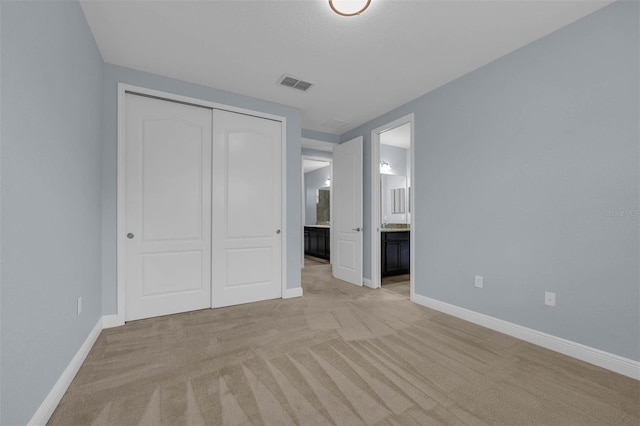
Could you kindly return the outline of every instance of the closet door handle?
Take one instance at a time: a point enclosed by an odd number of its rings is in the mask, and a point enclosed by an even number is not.
[[[128,239],[132,239],[134,238],[134,234],[132,233],[128,233],[127,236]]]
[[[278,228],[276,231],[276,234],[280,234],[281,232],[280,228],[279,230]]]

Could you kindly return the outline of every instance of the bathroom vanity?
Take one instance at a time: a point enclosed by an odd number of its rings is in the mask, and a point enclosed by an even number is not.
[[[304,254],[328,260],[330,259],[330,226],[326,225],[308,225],[304,227]]]
[[[389,228],[385,229],[381,229],[381,276],[383,277],[410,273],[410,231],[407,229],[400,229]]]

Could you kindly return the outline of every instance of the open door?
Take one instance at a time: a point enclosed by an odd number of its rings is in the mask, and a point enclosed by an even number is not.
[[[363,137],[359,137],[336,146],[333,151],[333,212],[332,225],[333,231],[332,242],[332,273],[335,278],[357,285],[362,286],[363,216]]]

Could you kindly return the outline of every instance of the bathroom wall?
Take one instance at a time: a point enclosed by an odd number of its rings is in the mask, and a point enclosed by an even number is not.
[[[380,161],[387,161],[391,167],[391,170],[385,174],[408,176],[408,170],[407,163],[409,155],[409,151],[406,149],[390,145],[380,144]]]

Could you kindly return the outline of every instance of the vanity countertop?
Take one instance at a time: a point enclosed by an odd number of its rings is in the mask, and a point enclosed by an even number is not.
[[[332,226],[328,225],[304,225],[305,227],[320,228],[329,228]]]
[[[410,229],[408,228],[380,228],[380,231],[383,232],[410,232]]]

